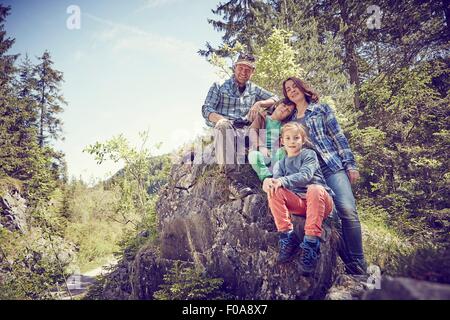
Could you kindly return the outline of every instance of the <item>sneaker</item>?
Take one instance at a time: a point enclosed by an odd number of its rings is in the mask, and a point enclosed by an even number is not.
[[[279,254],[277,258],[277,262],[280,263],[285,263],[289,261],[297,252],[299,249],[299,241],[294,231],[290,231],[288,232],[284,232],[280,234],[279,243]]]
[[[249,195],[254,193],[251,188],[250,188],[239,182],[232,180],[230,183],[228,188],[230,192],[230,196],[229,197],[234,200],[243,198]]]
[[[301,271],[304,276],[309,276],[314,273],[316,266],[320,256],[320,240],[318,239],[314,242],[304,239],[300,246],[302,250],[300,261],[300,265]]]

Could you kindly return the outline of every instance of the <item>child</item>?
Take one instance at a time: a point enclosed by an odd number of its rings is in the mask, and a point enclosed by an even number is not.
[[[314,272],[320,253],[320,238],[322,230],[322,221],[332,212],[333,202],[331,195],[332,191],[327,187],[321,171],[317,155],[312,149],[302,148],[307,139],[306,133],[299,123],[291,122],[284,125],[281,130],[281,141],[287,154],[285,158],[275,163],[273,178],[266,178],[263,183],[263,189],[268,195],[268,201],[277,229],[280,233],[280,250],[278,258],[279,263],[287,262],[300,248],[302,249],[301,266],[304,275],[309,276]],[[306,215],[305,232],[303,241],[299,246],[299,241],[293,230],[293,226],[290,217],[290,212],[293,214]]]
[[[279,149],[279,137],[281,125],[281,122],[291,115],[294,109],[294,105],[289,105],[280,100],[272,108],[273,111],[271,115],[264,113],[258,113],[250,126],[250,132],[249,136],[250,140],[250,151],[248,156],[249,162],[261,181],[268,177],[272,177],[272,174],[268,167],[269,163],[273,165],[279,160],[285,156],[285,152],[281,149]]]

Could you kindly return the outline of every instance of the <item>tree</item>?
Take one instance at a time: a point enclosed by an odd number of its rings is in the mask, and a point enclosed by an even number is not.
[[[57,139],[60,137],[62,122],[58,116],[63,110],[63,105],[67,104],[60,92],[60,86],[63,81],[63,75],[60,71],[53,69],[53,63],[49,52],[45,51],[42,56],[37,58],[42,62],[36,66],[35,71],[37,78],[37,84],[38,104],[40,109],[39,120],[39,134],[38,138],[40,147],[42,148],[49,138]]]
[[[270,15],[270,6],[259,0],[229,0],[224,3],[219,3],[216,9],[211,11],[215,14],[222,16],[222,20],[218,20],[208,19],[208,23],[212,24],[215,30],[221,32],[226,32],[222,38],[224,44],[233,47],[238,43],[242,44],[247,52],[253,52],[258,42],[256,38],[265,36],[265,30],[261,30],[259,20],[261,16]],[[199,54],[209,57],[213,52],[222,56],[226,55],[228,51],[213,48],[209,43],[206,43],[207,50],[199,50]]]

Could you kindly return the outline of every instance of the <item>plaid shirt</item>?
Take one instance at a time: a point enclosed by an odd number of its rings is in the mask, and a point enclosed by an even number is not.
[[[216,113],[221,115],[230,120],[234,120],[241,117],[245,117],[255,102],[272,98],[276,101],[278,97],[268,91],[263,89],[249,81],[246,84],[245,91],[241,94],[233,76],[222,84],[214,83],[209,90],[208,94],[202,108],[202,114],[208,126],[214,127],[214,123],[208,120],[208,118],[211,113]]]
[[[315,151],[320,154],[325,163],[333,173],[343,169],[347,170],[352,169],[356,169],[356,162],[353,154],[350,148],[349,143],[339,125],[332,109],[326,104],[313,104],[309,104],[305,112],[305,121],[309,131],[309,136],[314,146]],[[297,111],[295,108],[292,116],[289,120],[295,120],[297,115]]]

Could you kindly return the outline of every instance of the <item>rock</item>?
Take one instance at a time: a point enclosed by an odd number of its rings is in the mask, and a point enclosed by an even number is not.
[[[323,299],[336,276],[336,237],[329,223],[325,222],[321,248],[321,258],[313,277],[303,277],[299,271],[299,261],[298,257],[288,264],[278,266],[276,259],[278,248],[278,236],[267,202],[266,195],[261,190],[259,181],[248,164],[241,174],[243,180],[254,189],[256,193],[239,200],[230,201],[226,178],[212,165],[207,165],[212,161],[200,161],[197,156],[192,163],[173,164],[168,185],[160,192],[156,210],[158,218],[160,239],[158,248],[149,247],[141,249],[131,260],[122,262],[123,272],[116,270],[108,279],[104,289],[106,299],[152,299],[154,293],[162,282],[163,276],[176,260],[204,268],[210,276],[223,278],[225,292],[239,299]],[[294,220],[294,227],[299,237],[303,237],[304,218],[297,216]],[[211,148],[207,148],[203,155],[203,159],[212,159]]]
[[[336,279],[333,285],[329,290],[324,300],[360,300],[362,296],[368,288],[367,283],[367,277],[357,277],[345,274],[340,274]]]
[[[382,276],[380,289],[367,290],[362,297],[363,300],[450,300],[450,285],[417,280],[409,278],[397,277],[395,278],[387,276]]]
[[[24,233],[27,228],[26,215],[27,206],[26,205],[26,200],[20,195],[19,191],[11,183],[5,190],[1,190],[0,195],[0,223],[2,226],[10,231],[19,231]]]

